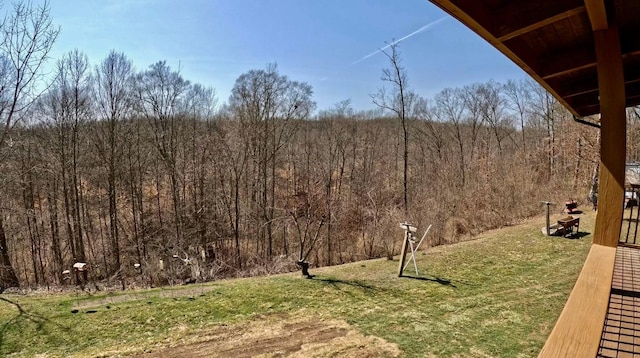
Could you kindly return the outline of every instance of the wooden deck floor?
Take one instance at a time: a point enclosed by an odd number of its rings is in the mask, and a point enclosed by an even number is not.
[[[598,357],[640,357],[640,249],[623,246],[619,246],[616,251],[614,270],[608,309],[598,352]]]

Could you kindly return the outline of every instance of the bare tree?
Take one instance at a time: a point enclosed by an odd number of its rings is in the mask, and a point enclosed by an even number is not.
[[[464,190],[467,178],[467,158],[465,154],[465,142],[463,116],[465,109],[462,89],[457,89],[445,88],[435,96],[436,110],[436,114],[441,120],[449,122],[453,124],[454,138],[458,148],[458,161],[460,173],[460,189]]]
[[[254,153],[254,167],[259,185],[257,209],[261,214],[258,236],[262,244],[266,243],[265,256],[270,259],[273,255],[273,221],[275,217],[275,201],[277,157],[281,149],[295,133],[301,120],[308,118],[316,104],[311,100],[312,92],[312,87],[306,83],[293,81],[278,72],[277,65],[269,64],[266,70],[252,70],[240,76],[236,81],[229,100],[229,105],[232,112],[237,119],[251,124],[253,131],[245,133],[250,147],[250,152]]]
[[[65,219],[68,244],[74,262],[86,262],[87,258],[84,243],[82,183],[82,178],[80,174],[81,138],[81,128],[92,114],[91,95],[92,80],[87,56],[77,50],[70,52],[58,61],[55,82],[40,103],[41,109],[46,113],[46,117],[55,129],[56,135],[55,148],[58,158],[65,212]],[[84,280],[86,283],[86,271],[83,271]]]
[[[195,227],[193,228],[198,238],[199,244],[205,254],[204,260],[212,259],[207,254],[210,250],[210,243],[208,239],[208,226],[205,220],[205,216],[216,216],[216,211],[208,209],[212,205],[207,205],[206,184],[208,177],[206,167],[215,156],[211,152],[217,147],[211,137],[217,132],[217,127],[213,120],[217,102],[214,89],[197,84],[193,84],[188,91],[184,102],[191,127],[191,131],[187,136],[190,140],[188,151],[190,152],[189,160],[185,160],[185,166],[188,161],[191,166],[189,183],[185,180],[183,187],[191,185],[190,196],[186,192],[182,195],[191,197],[191,220]]]
[[[326,219],[320,204],[323,200],[317,197],[319,193],[315,193],[310,190],[306,190],[298,193],[292,197],[287,209],[298,240],[298,259],[296,263],[300,268],[303,275],[307,278],[314,277],[308,272],[309,264],[308,260],[309,256],[321,238],[320,233]]]
[[[394,41],[389,46],[391,52],[380,50],[389,59],[391,66],[389,69],[383,69],[381,80],[390,83],[391,89],[389,93],[385,87],[379,89],[378,93],[371,96],[373,103],[383,109],[393,112],[401,122],[403,139],[403,206],[406,219],[409,211],[408,206],[408,153],[409,155],[408,143],[409,137],[407,121],[415,99],[416,95],[408,90],[408,82],[406,70],[402,67],[401,62],[400,54],[398,50],[398,43]]]
[[[530,94],[526,82],[522,81],[517,82],[513,80],[509,80],[503,87],[504,92],[508,99],[507,106],[518,114],[519,121],[519,125],[521,132],[522,143],[521,144],[526,155],[527,154],[525,130],[526,126],[525,120],[527,113],[527,103],[529,100]]]
[[[222,202],[226,212],[229,227],[232,233],[234,244],[233,257],[233,261],[238,269],[242,268],[243,264],[240,239],[241,239],[241,219],[244,214],[241,200],[242,188],[242,180],[247,174],[247,166],[250,154],[250,147],[245,134],[250,130],[250,126],[246,122],[238,121],[229,121],[226,131],[218,131],[215,137],[221,144],[220,158],[215,162],[219,172],[223,173],[221,180],[223,194],[220,199]],[[227,116],[231,114],[224,112]],[[228,174],[228,180],[225,178]]]
[[[420,141],[420,146],[423,147],[424,145],[431,154],[430,156],[433,163],[438,162],[443,159],[444,151],[446,147],[446,140],[444,131],[442,131],[435,117],[436,109],[429,105],[426,99],[418,97],[416,101],[415,109],[417,118],[421,119],[420,124],[417,128],[417,132],[425,139]]]
[[[496,140],[500,157],[503,157],[503,147],[502,140],[511,134],[512,123],[510,123],[509,117],[505,115],[505,101],[502,94],[502,87],[493,81],[489,81],[488,83],[480,85],[478,88],[478,101],[480,104],[481,112],[485,123],[489,124]]]
[[[0,148],[5,146],[9,130],[18,122],[23,119],[26,112],[38,97],[42,86],[42,68],[48,58],[50,50],[58,36],[60,29],[52,24],[48,2],[36,7],[30,2],[18,2],[13,5],[13,11],[9,12],[0,24],[0,33],[2,37],[0,41],[0,117],[3,127],[0,133]],[[11,264],[7,246],[6,234],[3,226],[2,213],[0,213],[0,286],[9,287],[19,286],[19,282]]]
[[[326,230],[326,264],[330,266],[333,262],[333,255],[334,247],[340,247],[333,240],[333,222],[337,221],[334,217],[336,203],[340,190],[344,174],[344,165],[346,158],[346,148],[348,140],[345,137],[350,133],[350,128],[353,124],[355,115],[351,104],[351,100],[344,100],[339,102],[329,111],[322,111],[319,117],[321,120],[321,137],[319,140],[326,144],[319,146],[315,145],[317,158],[315,161],[320,164],[322,178],[323,178],[325,190]],[[336,170],[339,174],[336,178],[335,174]]]
[[[172,256],[185,250],[184,223],[184,205],[180,189],[184,179],[183,174],[179,168],[183,140],[182,135],[186,130],[184,120],[186,116],[184,102],[190,83],[182,77],[179,71],[174,71],[163,60],[152,65],[146,70],[136,75],[134,82],[134,96],[136,104],[135,110],[146,119],[150,127],[153,138],[153,143],[163,168],[156,167],[157,210],[161,229],[163,225],[162,216],[161,194],[162,168],[168,173],[173,214],[174,237],[171,242],[167,241],[166,235],[162,235],[161,245],[165,259],[169,264]],[[170,263],[169,272],[174,268]]]
[[[117,166],[123,155],[121,142],[122,138],[121,129],[121,122],[131,114],[132,106],[132,97],[131,82],[133,74],[133,64],[124,54],[111,51],[95,70],[95,85],[94,98],[99,116],[102,122],[97,125],[98,131],[93,131],[100,158],[107,170],[107,191],[109,206],[109,231],[111,242],[113,261],[112,273],[119,272],[121,267],[120,250],[120,233],[118,225],[117,186],[116,180],[117,176]]]
[[[475,158],[479,135],[481,130],[486,123],[486,101],[483,100],[484,84],[475,83],[463,87],[460,93],[466,110],[465,123],[470,131],[469,150],[469,154],[467,162],[473,162]]]
[[[558,121],[561,117],[559,114],[559,104],[551,94],[538,84],[532,81],[528,81],[530,95],[530,106],[532,115],[534,122],[534,126],[543,126],[547,135],[547,142],[546,146],[548,163],[547,174],[549,178],[556,172],[557,142],[557,135]]]

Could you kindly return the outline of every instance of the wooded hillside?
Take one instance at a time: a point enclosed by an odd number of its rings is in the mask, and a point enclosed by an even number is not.
[[[450,244],[490,228],[511,224],[542,211],[541,199],[560,203],[570,197],[585,204],[598,163],[598,129],[578,124],[548,93],[531,81],[474,83],[460,88],[445,88],[431,99],[414,94],[406,113],[406,129],[385,111],[355,111],[347,99],[330,109],[316,110],[311,86],[280,74],[276,65],[246,72],[237,79],[230,98],[221,104],[212,88],[193,83],[162,61],[138,71],[124,53],[112,52],[95,65],[78,49],[57,60],[52,79],[36,75],[41,68],[27,61],[36,79],[51,84],[43,93],[6,91],[21,80],[11,62],[3,62],[7,74],[0,90],[2,119],[5,127],[1,141],[0,285],[4,287],[56,285],[76,282],[76,278],[62,273],[77,262],[89,263],[88,279],[110,285],[156,285],[294,270],[297,260],[305,256],[314,265],[329,265],[398,254],[401,234],[397,223],[408,219],[422,229],[433,223],[428,245]],[[403,209],[403,132],[407,137],[407,217]],[[629,136],[639,137],[638,112],[629,110]],[[637,141],[629,140],[629,160],[639,160]],[[13,48],[4,46],[2,59],[9,59]]]
[[[248,72],[248,83],[265,87],[241,89],[247,79],[240,78],[228,105],[215,109],[213,91],[189,83],[162,62],[122,82],[123,109],[107,112],[100,109],[118,107],[113,98],[101,98],[100,83],[84,61],[85,73],[68,73],[72,81],[55,84],[30,114],[31,122],[11,130],[2,163],[3,226],[13,267],[22,286],[64,284],[62,272],[77,262],[90,263],[90,279],[158,285],[194,278],[200,280],[294,270],[299,254],[317,240],[309,257],[312,264],[327,265],[397,254],[401,235],[396,223],[403,221],[401,132],[397,120],[371,113],[357,113],[343,103],[314,117],[310,88],[278,74],[275,68]],[[570,196],[585,202],[596,163],[597,130],[576,123],[547,94],[529,82],[502,84],[492,82],[441,91],[433,100],[421,102],[409,122],[409,220],[422,227],[433,223],[429,245],[453,242],[486,229],[506,225],[541,212],[540,199],[561,202]],[[522,97],[521,107],[509,97],[510,89]]]

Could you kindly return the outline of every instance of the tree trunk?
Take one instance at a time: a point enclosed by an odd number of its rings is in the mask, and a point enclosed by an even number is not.
[[[3,220],[2,214],[0,214],[0,288],[19,287],[19,282],[12,265],[10,260]]]
[[[240,202],[239,204],[240,196],[240,189],[239,187],[240,183],[240,179],[236,169],[234,169],[234,207],[234,216],[233,227],[235,247],[235,256],[237,268],[240,269],[242,268],[241,252],[240,243],[239,237],[240,237],[239,231],[240,217]]]
[[[86,257],[83,239],[82,221],[80,187],[81,184],[78,171],[78,126],[77,121],[73,128],[72,147],[73,152],[72,159],[72,190],[73,204],[74,226],[76,245],[75,243],[76,251],[76,255],[75,259],[81,262],[86,262]]]
[[[576,161],[573,180],[573,185],[572,190],[574,193],[577,189],[580,175],[580,169],[582,165],[582,142],[581,138],[578,138],[577,144],[577,148]]]
[[[63,261],[60,240],[58,216],[58,196],[57,179],[49,180],[47,199],[49,210],[49,222],[51,233],[51,243],[53,254],[54,267],[55,275],[58,279],[58,283],[62,283],[63,278],[62,275]]]
[[[408,220],[409,209],[408,208],[408,133],[406,125],[406,120],[404,116],[404,109],[403,111],[401,120],[403,131],[403,186],[404,212],[405,220]],[[402,88],[401,91],[402,94]]]
[[[297,261],[296,263],[301,269],[302,275],[306,277],[304,278],[310,279],[314,277],[314,275],[310,274],[309,269],[309,263],[305,261]]]
[[[118,272],[121,267],[119,237],[117,203],[116,198],[115,157],[114,159],[115,148],[111,147],[111,154],[109,166],[108,183],[109,215],[110,233],[112,250],[114,262],[114,266],[112,270],[112,273]]]

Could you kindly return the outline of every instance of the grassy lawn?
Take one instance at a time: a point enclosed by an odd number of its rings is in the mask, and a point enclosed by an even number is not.
[[[413,278],[396,278],[398,261],[376,260],[312,270],[317,276],[311,280],[303,279],[297,274],[223,281],[200,285],[117,293],[82,293],[32,296],[0,295],[0,357],[116,356],[191,344],[207,340],[224,327],[241,330],[251,324],[267,326],[281,320],[340,321],[363,335],[378,337],[398,347],[403,357],[447,356],[466,357],[533,357],[537,355],[554,324],[578,275],[589,249],[595,214],[588,212],[581,216],[581,232],[590,234],[576,239],[542,236],[543,217],[516,226],[487,232],[475,240],[445,247],[430,248],[417,254],[420,276]]]

